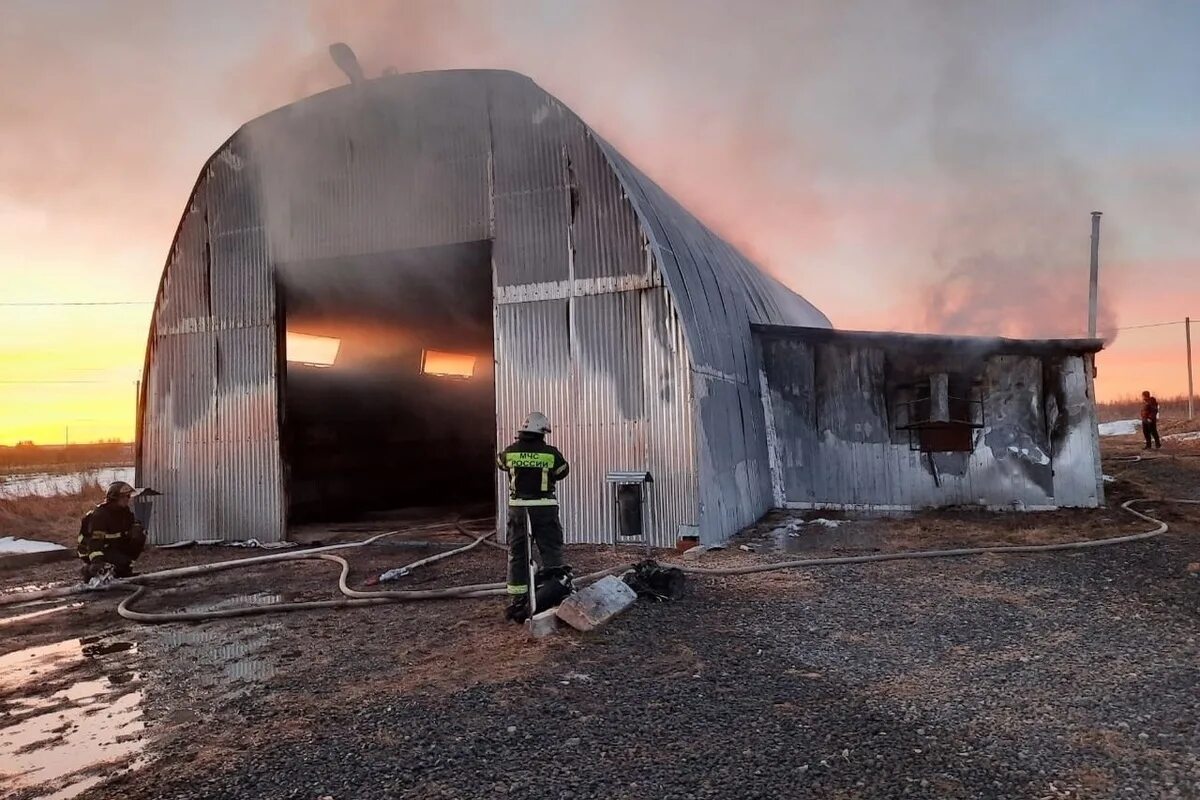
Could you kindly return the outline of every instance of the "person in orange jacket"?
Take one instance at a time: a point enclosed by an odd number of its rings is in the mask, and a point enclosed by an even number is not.
[[[1158,430],[1159,402],[1149,391],[1143,391],[1142,395],[1143,403],[1140,416],[1145,443],[1144,449],[1148,450],[1152,448],[1152,443],[1155,448],[1161,449],[1162,445]]]

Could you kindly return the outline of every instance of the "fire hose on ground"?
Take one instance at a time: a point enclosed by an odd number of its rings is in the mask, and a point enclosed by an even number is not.
[[[435,589],[362,591],[350,588],[348,578],[351,567],[347,560],[330,552],[364,547],[389,536],[404,535],[446,525],[441,523],[375,535],[362,541],[324,546],[304,551],[274,554],[166,570],[137,576],[133,579],[114,581],[101,589],[132,591],[118,606],[117,611],[123,618],[141,623],[194,622],[305,610],[367,606],[409,601],[488,597],[506,594],[504,583],[476,584]],[[338,588],[344,598],[191,612],[140,612],[130,607],[147,592],[146,583],[206,574],[258,564],[299,560],[326,560],[340,565]],[[740,567],[705,568],[684,564],[670,564],[688,574],[714,576],[734,576],[781,570],[921,559],[960,557],[989,554],[1025,554],[1092,549],[1147,540],[1160,536],[1170,530],[1167,523],[1149,514],[1134,509],[1133,505],[1152,502],[1175,504],[1200,505],[1200,500],[1173,498],[1138,498],[1121,503],[1121,509],[1156,527],[1146,532],[1107,538],[1038,545],[1004,545],[781,561]],[[98,589],[83,584],[36,592],[0,595],[0,607],[93,592]],[[457,532],[473,539],[469,544],[419,560],[405,567],[412,569],[468,551],[482,544],[503,548],[499,543],[489,541],[495,531],[477,534],[458,521],[455,525]],[[608,575],[618,574],[633,566],[626,564],[582,576],[577,582],[583,586]]]
[[[1168,524],[1148,514],[1135,510],[1132,506],[1139,503],[1154,502],[1200,505],[1200,500],[1166,498],[1162,499],[1139,498],[1122,503],[1121,508],[1143,520],[1156,525],[1154,529],[1141,533],[1107,538],[1038,545],[1007,545],[877,554],[860,556],[807,559],[730,568],[711,569],[696,567],[680,567],[685,573],[707,575],[741,575],[783,569],[921,559],[959,557],[997,553],[1022,554],[1089,549],[1146,540],[1160,536],[1169,530]]]

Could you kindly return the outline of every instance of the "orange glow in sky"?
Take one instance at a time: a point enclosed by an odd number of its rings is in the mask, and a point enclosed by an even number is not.
[[[26,440],[42,443],[84,442],[111,439],[130,440],[134,426],[135,396],[148,329],[150,305],[81,307],[62,306],[38,307],[0,306],[0,445]],[[23,278],[28,288],[23,297],[63,297],[65,289],[44,276],[30,275]],[[95,299],[97,293],[83,295]]]

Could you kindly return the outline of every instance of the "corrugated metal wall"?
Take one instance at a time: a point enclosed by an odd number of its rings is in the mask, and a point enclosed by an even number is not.
[[[150,506],[150,537],[156,543],[212,538],[282,540],[284,504],[277,428],[276,345],[274,286],[264,229],[257,208],[257,176],[242,139],[235,137],[206,165],[178,231],[160,287],[148,348],[139,449],[138,482],[163,494],[141,501]]]
[[[1052,440],[1052,454],[1054,468],[1054,495],[1059,504],[1065,506],[1092,507],[1104,504],[1104,487],[1100,454],[1099,431],[1090,358],[1082,356],[1063,357],[1057,372],[1057,395],[1063,398],[1063,407],[1050,412],[1055,418],[1049,427],[1066,431]]]
[[[541,410],[550,416],[554,429],[552,440],[572,462],[572,474],[559,490],[569,542],[611,542],[616,525],[612,489],[604,480],[608,471],[645,469],[655,477],[648,520],[652,542],[671,547],[682,527],[690,531],[698,524],[687,354],[677,319],[630,204],[588,129],[563,106],[542,92],[528,92],[528,83],[504,81],[492,87],[494,168],[497,394],[497,440],[506,444],[528,411]],[[503,483],[497,489],[503,516]]]
[[[655,257],[682,320],[692,358],[692,383],[697,409],[697,441],[702,543],[717,543],[752,522],[772,506],[773,498],[757,357],[750,325],[757,322],[829,328],[829,320],[808,302],[759,270],[752,262],[702,224],[611,146],[602,141],[604,152],[624,187],[649,237]]]
[[[488,89],[485,79],[476,72],[446,72],[394,78],[333,90],[273,112],[244,126],[243,136],[250,142],[260,174],[262,204],[273,263],[278,264],[484,240],[492,237],[489,179]]]
[[[1083,356],[1063,356],[1052,359],[1061,365],[1062,387],[1043,386],[1046,364],[1040,356],[1013,354],[990,354],[982,361],[983,428],[976,433],[973,452],[924,454],[910,448],[905,432],[896,431],[888,394],[889,352],[885,347],[848,342],[811,342],[771,335],[760,342],[772,431],[773,463],[786,506],[885,510],[964,505],[1025,509],[1099,505],[1103,497],[1097,493],[1098,446],[1094,408],[1083,392]],[[1057,417],[1062,429],[1055,433],[1046,415],[1047,403],[1065,390],[1068,400]]]
[[[555,441],[574,462],[573,474],[563,488],[564,517],[570,541],[607,541],[615,525],[605,472],[616,469],[648,469],[655,477],[650,518],[654,543],[671,546],[680,531],[696,532],[699,510],[687,329],[660,274],[659,263],[606,155],[582,121],[526,78],[511,73],[462,71],[391,77],[318,95],[247,124],[208,165],[189,204],[165,271],[152,326],[140,434],[139,480],[165,493],[153,501],[152,533],[157,542],[216,537],[276,540],[284,536],[285,500],[279,450],[274,273],[277,264],[492,239],[496,299],[497,431],[502,444],[530,409],[544,410],[555,420]]]
[[[217,537],[274,540],[284,536],[285,500],[279,450],[274,269],[277,264],[483,240],[493,240],[498,440],[505,442],[528,410],[545,410],[556,423],[555,441],[575,463],[574,475],[563,486],[564,517],[570,541],[607,542],[615,524],[606,471],[647,468],[656,478],[651,519],[655,544],[670,545],[683,528],[709,542],[722,540],[769,508],[778,490],[791,501],[875,506],[985,501],[994,505],[1093,504],[1102,497],[1089,375],[1080,356],[1049,373],[1037,359],[996,360],[987,373],[995,391],[989,415],[1009,415],[1052,387],[1066,425],[1054,438],[983,447],[967,458],[941,456],[936,480],[916,453],[881,438],[887,423],[865,396],[882,382],[879,356],[866,352],[826,354],[849,361],[818,381],[816,356],[765,376],[772,389],[766,396],[751,324],[768,323],[829,327],[823,314],[767,276],[697,220],[552,97],[513,73],[457,71],[393,77],[328,92],[250,122],[206,165],[177,233],[160,288],[148,349],[139,440],[139,481],[165,493],[152,501],[154,541]]]
[[[682,527],[688,533],[697,526],[696,485],[686,351],[663,289],[653,289],[504,304],[498,307],[496,334],[498,409],[497,440],[506,444],[527,412],[540,409],[549,415],[555,430],[551,438],[572,463],[571,475],[558,489],[570,542],[610,543],[616,526],[612,489],[604,480],[608,471],[645,469],[655,477],[647,517],[652,541],[659,546],[672,546]],[[502,502],[505,486],[500,485],[497,495]]]

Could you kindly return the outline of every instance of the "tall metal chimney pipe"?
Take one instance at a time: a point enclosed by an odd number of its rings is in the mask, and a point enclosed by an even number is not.
[[[1097,338],[1098,293],[1098,274],[1099,264],[1098,257],[1099,249],[1100,219],[1103,213],[1099,211],[1093,211],[1091,215],[1092,225],[1090,271],[1088,332],[1089,338]]]

